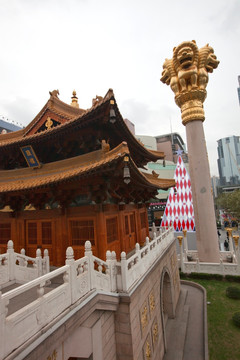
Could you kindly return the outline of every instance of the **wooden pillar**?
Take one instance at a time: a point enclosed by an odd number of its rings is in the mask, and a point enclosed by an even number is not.
[[[97,231],[97,241],[96,245],[97,249],[97,256],[101,259],[105,260],[106,259],[107,243],[106,223],[105,216],[103,210],[103,208],[101,204],[97,204],[99,205],[96,205],[97,209],[97,225],[96,223]]]

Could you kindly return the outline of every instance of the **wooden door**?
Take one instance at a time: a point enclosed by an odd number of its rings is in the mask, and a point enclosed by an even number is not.
[[[32,257],[36,257],[36,252],[37,248],[40,248],[42,252],[42,257],[43,255],[44,248],[48,250],[51,264],[53,263],[53,249],[54,229],[53,224],[51,220],[30,220],[26,222],[26,255]]]
[[[134,249],[136,242],[136,227],[135,216],[134,212],[129,213],[125,214],[124,218],[125,220],[125,233],[126,251],[128,252]]]

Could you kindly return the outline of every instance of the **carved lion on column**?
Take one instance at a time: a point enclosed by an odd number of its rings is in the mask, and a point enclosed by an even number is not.
[[[199,50],[194,40],[192,41],[185,41],[173,49],[173,58],[164,60],[162,76],[160,80],[170,86],[176,97],[180,94],[190,92],[197,89],[201,90],[205,90],[208,82],[208,73],[210,73],[217,67],[219,63],[213,49],[208,44]]]
[[[178,79],[181,89],[181,91],[185,91],[197,88],[198,86],[198,66],[199,52],[197,47],[195,41],[189,42],[183,42],[173,50],[173,61],[174,67],[178,75]]]

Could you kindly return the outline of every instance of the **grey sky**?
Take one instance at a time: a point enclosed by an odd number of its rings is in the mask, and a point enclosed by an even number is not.
[[[80,107],[89,109],[93,97],[105,94],[109,88],[113,88],[122,115],[135,123],[136,134],[157,135],[170,132],[170,121],[173,131],[179,132],[185,141],[185,129],[181,122],[180,109],[175,105],[174,96],[170,88],[160,82],[162,67],[165,58],[171,58],[173,47],[186,40],[195,40],[200,48],[208,43],[213,47],[220,62],[219,67],[209,76],[208,95],[204,104],[206,119],[204,126],[212,175],[218,175],[217,164],[217,139],[240,134],[240,109],[237,96],[240,54],[240,4],[239,0],[204,0],[200,1],[186,0],[169,0],[168,2],[160,0],[123,0],[119,1],[107,0],[98,1],[94,0],[0,0],[0,21],[1,41],[0,74],[1,83],[0,92],[0,114],[26,125],[32,120],[49,98],[49,90],[59,89],[61,100],[69,103],[73,88],[77,91]]]

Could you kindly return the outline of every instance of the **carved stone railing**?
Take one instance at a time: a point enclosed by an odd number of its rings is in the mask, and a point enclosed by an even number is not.
[[[238,264],[219,262],[221,263],[208,263],[202,262],[196,261],[198,262],[193,261],[195,262],[184,262],[183,272],[186,273],[198,272],[199,273],[219,274],[224,275],[240,275],[240,268]]]
[[[175,241],[174,236],[173,227],[163,232],[157,237],[155,234],[152,241],[149,241],[149,238],[146,238],[146,244],[141,250],[139,244],[136,244],[136,249],[134,255],[127,259],[125,251],[121,253],[121,263],[117,265],[118,269],[120,267],[121,269],[117,271],[117,287],[119,291],[128,291],[135,284],[137,280],[142,277],[146,270],[150,268],[157,259],[162,256],[167,248]]]
[[[180,268],[181,266],[181,271],[185,273],[190,273],[195,272],[226,275],[240,275],[240,257],[239,236],[238,235],[230,236],[230,251],[220,251],[220,263],[199,262],[198,253],[197,251],[191,251],[183,249],[183,236],[177,236],[179,243],[180,248],[179,263]],[[235,245],[233,247],[233,240]],[[186,233],[184,237],[186,238]]]
[[[164,227],[156,226],[154,222],[153,221],[152,226],[149,227],[149,235],[152,239],[154,235],[155,232],[157,237],[159,235],[160,235],[162,230],[164,233],[167,229]]]
[[[44,250],[44,257],[42,258],[41,250],[37,248],[36,255],[36,259],[25,255],[25,249],[22,249],[20,254],[15,252],[13,246],[13,241],[9,239],[7,246],[7,252],[4,254],[0,254],[0,288],[9,283],[24,283],[32,280],[49,272],[50,269],[49,264],[49,258],[47,249]]]
[[[74,260],[74,252],[71,247],[67,248],[66,255],[66,265],[29,282],[15,289],[0,295],[0,360],[9,355],[12,351],[25,343],[30,337],[37,336],[45,326],[62,314],[75,304],[78,304],[80,299],[91,293],[91,291],[96,290],[112,293],[129,291],[158,260],[164,255],[166,250],[175,242],[172,228],[156,237],[150,241],[147,237],[145,246],[140,248],[139,244],[136,244],[136,251],[130,258],[126,259],[126,254],[122,252],[121,257],[121,261],[117,263],[115,251],[107,251],[106,256],[106,261],[101,260],[92,254],[91,244],[88,240],[85,244],[85,256],[77,260]],[[32,294],[32,300],[23,307],[12,309],[11,304],[14,298],[21,296],[27,298],[27,293],[31,290]],[[62,278],[57,287],[51,285],[56,277]]]

